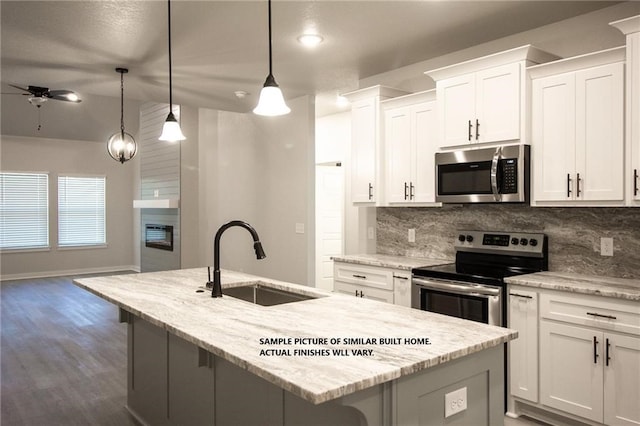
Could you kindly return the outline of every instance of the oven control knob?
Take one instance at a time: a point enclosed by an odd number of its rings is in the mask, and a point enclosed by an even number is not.
[[[464,242],[465,240],[465,235],[461,234],[458,236],[458,240],[461,242]]]
[[[538,242],[537,239],[533,239],[533,238],[529,240],[529,244],[534,247],[537,246]]]
[[[467,235],[466,237],[466,241],[470,243],[474,240],[472,239],[474,239],[472,235]]]
[[[514,245],[518,245],[519,243],[519,242],[518,238],[514,238],[516,237],[512,238],[511,239],[511,244]]]
[[[528,245],[528,240],[525,238],[521,238],[520,240],[520,244],[524,246]]]

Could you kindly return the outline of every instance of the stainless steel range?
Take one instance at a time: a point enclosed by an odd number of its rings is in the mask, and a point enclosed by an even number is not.
[[[547,236],[541,233],[466,231],[460,231],[455,241],[456,258],[455,263],[437,266],[416,268],[412,270],[412,307],[424,310],[499,326],[506,326],[506,303],[504,278],[511,276],[548,270]]]

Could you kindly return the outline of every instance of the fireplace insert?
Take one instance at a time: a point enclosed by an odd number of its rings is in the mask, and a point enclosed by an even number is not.
[[[173,226],[154,224],[145,224],[145,246],[148,247],[170,251],[173,251]]]

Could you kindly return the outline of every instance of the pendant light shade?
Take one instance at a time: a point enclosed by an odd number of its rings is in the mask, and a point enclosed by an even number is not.
[[[268,18],[269,40],[269,73],[266,79],[263,87],[261,91],[258,104],[253,111],[255,114],[267,116],[276,116],[288,114],[291,110],[286,104],[281,90],[276,82],[272,72],[272,37],[271,14],[271,0],[268,0]]]
[[[173,142],[187,139],[182,132],[179,124],[173,112],[172,93],[172,61],[171,38],[171,1],[168,0],[168,46],[169,68],[169,113],[163,126],[163,131],[159,138],[162,141],[171,141]]]
[[[123,75],[129,71],[125,68],[116,68],[116,71],[120,73],[121,79],[121,110],[120,131],[113,134],[109,139],[107,145],[107,151],[111,157],[122,164],[135,156],[137,152],[137,145],[133,136],[125,131],[123,118],[124,104],[124,96]]]

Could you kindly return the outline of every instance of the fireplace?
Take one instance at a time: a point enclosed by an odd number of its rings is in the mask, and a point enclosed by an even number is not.
[[[145,246],[147,247],[170,251],[173,251],[174,244],[173,231],[173,226],[156,224],[145,224]]]

